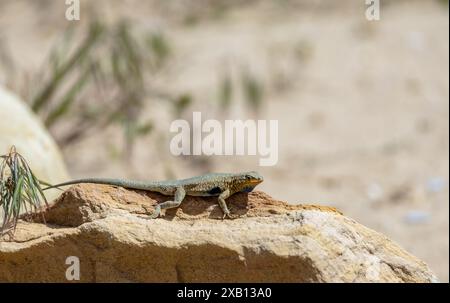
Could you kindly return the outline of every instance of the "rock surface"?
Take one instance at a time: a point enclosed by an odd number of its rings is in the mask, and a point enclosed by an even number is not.
[[[438,281],[426,264],[408,253],[383,235],[361,225],[332,208],[308,205],[291,205],[274,199],[262,192],[234,195],[227,200],[232,213],[241,216],[234,220],[220,220],[222,214],[214,198],[187,197],[180,208],[167,211],[162,219],[148,220],[148,214],[156,203],[168,199],[162,195],[102,185],[75,185],[63,194],[45,214],[46,224],[39,223],[41,216],[34,216],[30,222],[20,221],[14,239],[4,237],[0,243],[0,282],[23,281],[41,281],[66,282],[66,257],[75,256],[80,259],[80,281],[111,282],[430,282]]]
[[[6,154],[10,149],[12,145],[15,145],[18,152],[22,154],[28,162],[31,168],[37,177],[50,183],[54,184],[68,179],[68,173],[62,157],[57,146],[43,125],[35,115],[20,98],[0,86],[0,155]],[[56,190],[51,190],[46,193],[47,198],[51,201],[59,194]],[[1,210],[0,211],[0,225],[2,221]]]

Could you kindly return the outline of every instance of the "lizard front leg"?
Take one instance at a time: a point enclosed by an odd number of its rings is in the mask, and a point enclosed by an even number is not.
[[[162,209],[166,209],[175,208],[179,206],[183,200],[186,194],[184,188],[180,186],[181,187],[177,187],[177,188],[174,195],[174,200],[172,201],[167,201],[160,204],[157,204],[153,213],[150,217],[152,219],[158,218],[160,214]]]
[[[229,197],[230,195],[230,191],[231,190],[227,189],[221,193],[218,197],[218,202],[224,214],[222,219],[224,219],[226,217],[232,219],[230,212],[226,204],[225,199]]]

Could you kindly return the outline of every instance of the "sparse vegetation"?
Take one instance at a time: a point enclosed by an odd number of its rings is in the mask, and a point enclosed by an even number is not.
[[[61,40],[52,50],[44,71],[37,74],[45,80],[38,84],[32,97],[31,108],[42,117],[46,126],[51,130],[59,129],[61,122],[73,124],[62,131],[55,132],[56,141],[64,147],[83,138],[88,131],[103,128],[111,124],[119,124],[123,130],[124,139],[123,156],[130,158],[135,140],[139,137],[152,133],[154,122],[144,120],[141,115],[144,102],[157,102],[156,99],[168,101],[175,109],[175,114],[180,114],[189,104],[192,98],[190,94],[184,93],[179,96],[167,91],[159,91],[150,83],[170,64],[171,47],[165,35],[161,32],[147,32],[137,35],[127,21],[121,21],[109,27],[96,21],[90,24],[82,42],[76,42],[74,28],[70,27],[65,30]]]
[[[44,206],[48,206],[47,201],[42,191],[41,184],[47,184],[38,180],[31,170],[25,159],[19,154],[13,145],[8,154],[0,156],[1,160],[0,167],[0,207],[3,211],[3,222],[0,228],[0,235],[7,233],[11,235],[14,233],[19,217],[22,212],[29,213],[33,213],[39,210]]]
[[[124,143],[121,152],[123,159],[131,159],[134,144],[137,139],[154,131],[155,122],[144,118],[142,109],[149,105],[148,102],[159,102],[163,99],[172,109],[171,114],[178,118],[194,101],[192,95],[188,92],[177,94],[154,85],[160,75],[170,68],[173,50],[171,45],[163,31],[147,31],[138,33],[127,21],[123,20],[109,26],[94,21],[83,31],[82,27],[69,27],[65,29],[59,41],[51,51],[46,64],[34,77],[44,80],[35,82],[30,98],[32,109],[40,116],[59,144],[63,148],[83,139],[88,132],[102,129],[112,124],[118,125],[122,128]],[[263,85],[256,76],[246,69],[241,71],[240,77],[244,98],[252,109],[257,111],[261,105],[263,97]],[[225,74],[219,86],[218,106],[224,109],[229,107],[233,99],[233,88],[231,74]],[[75,38],[84,35],[84,39]]]

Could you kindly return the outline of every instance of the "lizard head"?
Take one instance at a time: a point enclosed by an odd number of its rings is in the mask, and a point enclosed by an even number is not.
[[[257,185],[263,181],[263,178],[258,172],[254,171],[250,171],[252,172],[248,172],[240,174],[239,174],[237,180],[236,178],[236,183],[237,191],[242,192],[251,192]]]

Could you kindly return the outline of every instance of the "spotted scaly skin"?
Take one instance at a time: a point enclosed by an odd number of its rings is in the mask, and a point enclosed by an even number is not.
[[[64,186],[82,183],[86,183],[103,184],[141,190],[156,192],[166,195],[173,195],[175,199],[156,205],[154,213],[149,217],[153,219],[159,217],[162,209],[168,209],[178,207],[181,203],[186,195],[193,196],[217,196],[219,204],[224,214],[223,218],[232,218],[225,201],[230,196],[239,192],[251,192],[257,185],[263,181],[263,177],[255,171],[241,173],[211,173],[186,179],[162,181],[136,181],[120,179],[98,178],[87,178],[74,180],[50,186],[44,189],[57,188]]]

